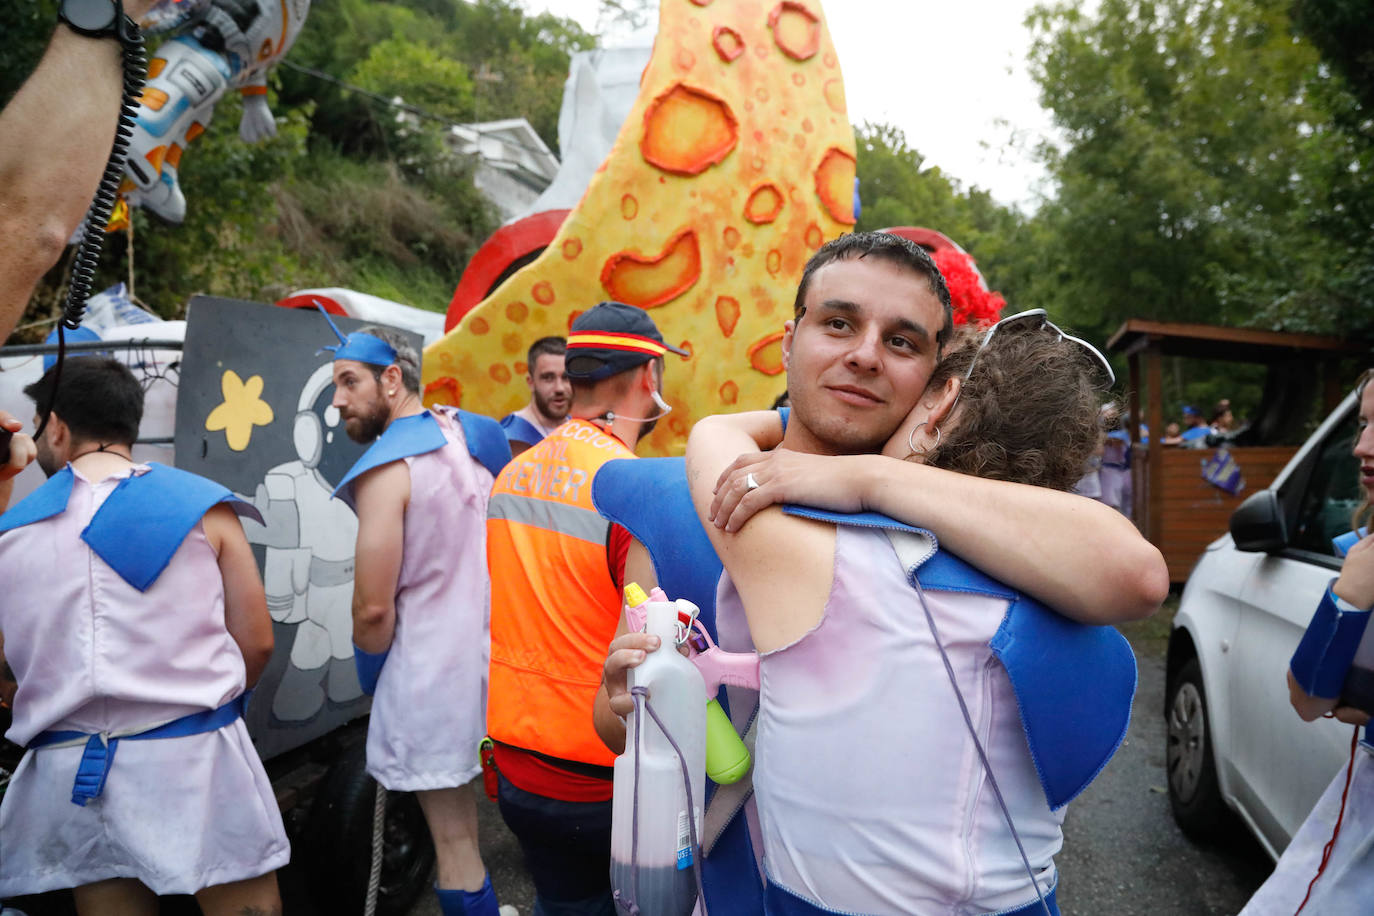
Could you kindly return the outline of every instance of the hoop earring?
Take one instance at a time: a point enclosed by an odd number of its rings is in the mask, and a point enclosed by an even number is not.
[[[932,427],[935,434],[935,443],[931,446],[918,450],[914,443],[914,435],[918,430],[927,425],[927,421],[921,421],[910,432],[908,438],[908,444],[910,453],[909,457],[918,455],[923,457],[927,455],[931,450],[939,447],[941,440],[941,430],[937,427]]]

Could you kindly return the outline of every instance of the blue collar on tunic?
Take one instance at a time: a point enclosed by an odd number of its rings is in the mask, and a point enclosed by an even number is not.
[[[154,463],[146,473],[129,476],[120,482],[98,510],[80,536],[97,555],[133,587],[143,592],[156,581],[189,532],[212,506],[226,501],[240,514],[262,520],[256,509],[216,482],[179,469]],[[74,484],[74,474],[69,465],[0,518],[0,533],[55,516],[66,510]]]
[[[538,443],[544,438],[544,434],[529,421],[515,413],[511,413],[499,421],[504,433],[508,440],[531,446]]]
[[[448,441],[433,414],[428,411],[394,420],[353,466],[332,493],[356,511],[354,484],[361,475],[380,466],[410,457],[429,453],[445,446]],[[510,449],[503,430],[495,420],[458,409],[456,414],[464,433],[469,453],[495,476],[510,459]]]

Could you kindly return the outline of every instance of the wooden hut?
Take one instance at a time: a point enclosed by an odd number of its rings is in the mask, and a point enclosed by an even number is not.
[[[1160,446],[1160,439],[1165,423],[1161,399],[1162,357],[1171,356],[1274,365],[1299,362],[1320,375],[1319,388],[1326,413],[1335,408],[1344,393],[1340,385],[1340,360],[1364,353],[1363,348],[1334,337],[1204,325],[1132,319],[1124,323],[1108,340],[1107,349],[1128,356],[1130,417],[1143,418],[1151,433],[1147,444],[1140,441],[1138,421],[1129,424],[1132,441],[1133,520],[1150,541],[1164,553],[1172,582],[1184,582],[1206,545],[1227,531],[1230,515],[1247,495],[1268,486],[1297,451],[1296,445],[1258,443],[1231,446],[1231,454],[1244,475],[1245,488],[1235,497],[1203,480],[1201,465],[1214,451]],[[1142,414],[1141,384],[1149,399]]]

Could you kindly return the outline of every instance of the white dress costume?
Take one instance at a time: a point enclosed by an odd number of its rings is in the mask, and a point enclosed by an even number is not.
[[[19,682],[9,739],[23,747],[50,730],[120,737],[222,706],[245,692],[245,661],[225,626],[224,595],[216,555],[197,520],[153,582],[141,591],[130,584],[81,538],[84,530],[122,480],[150,472],[148,465],[134,465],[129,472],[92,482],[74,471],[65,511],[0,533],[0,578],[6,590],[0,613],[6,657]],[[30,750],[23,758],[0,805],[0,897],[36,893],[118,877],[136,878],[158,894],[192,893],[205,887],[259,876],[287,864],[290,850],[273,792],[241,716],[218,729],[182,737],[119,741],[100,794],[83,805],[72,802],[74,777],[83,759],[83,743]],[[141,549],[139,525],[126,528],[133,552]]]
[[[405,460],[410,474],[410,498],[404,518],[404,555],[397,587],[395,634],[376,686],[367,741],[367,771],[391,791],[416,791],[463,786],[481,771],[477,748],[486,732],[486,692],[489,657],[490,582],[486,565],[486,514],[494,476],[471,452],[457,409],[436,407],[431,412],[394,421],[343,481],[336,493],[352,504],[352,481],[357,475],[388,462],[376,459],[429,446],[432,450],[391,460]],[[432,449],[432,424],[442,431],[446,444]],[[491,427],[504,447],[504,432],[489,418],[475,418]]]

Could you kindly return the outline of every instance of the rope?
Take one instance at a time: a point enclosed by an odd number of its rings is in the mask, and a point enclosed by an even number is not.
[[[1303,900],[1295,914],[1300,914],[1308,902],[1317,881],[1324,872],[1329,862],[1341,828],[1349,790],[1353,774],[1353,767],[1358,744],[1359,728],[1357,725],[1352,735],[1350,757],[1347,767],[1346,779],[1342,794],[1337,820],[1330,840],[1324,846],[1321,859],[1317,873],[1310,882]]]
[[[375,916],[378,901],[383,854],[386,799],[386,788],[377,781],[374,805],[371,859],[364,912],[364,916]]]

